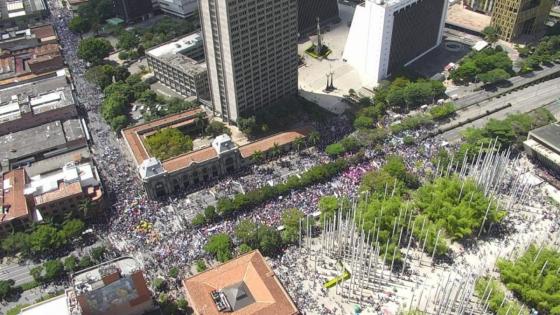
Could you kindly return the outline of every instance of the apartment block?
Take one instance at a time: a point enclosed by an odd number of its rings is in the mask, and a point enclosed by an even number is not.
[[[181,18],[185,18],[193,15],[197,11],[198,5],[198,0],[158,0],[158,6],[161,11],[167,14],[173,15]]]
[[[195,96],[200,100],[209,100],[208,72],[204,60],[204,51],[203,40],[200,33],[194,33],[151,49],[146,52],[148,65],[158,80],[176,92],[186,97]]]
[[[298,28],[296,0],[199,0],[199,9],[208,70],[213,113],[230,122],[235,122],[242,115],[276,104],[283,98],[297,94],[298,86],[298,63],[297,46]]]

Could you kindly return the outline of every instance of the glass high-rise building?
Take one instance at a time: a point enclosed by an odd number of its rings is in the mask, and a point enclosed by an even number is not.
[[[244,113],[249,113],[274,104],[284,97],[297,94],[298,84],[298,76],[297,35],[298,31],[297,12],[297,0],[199,0],[199,10],[203,35],[212,103],[212,111],[226,121],[234,122]]]

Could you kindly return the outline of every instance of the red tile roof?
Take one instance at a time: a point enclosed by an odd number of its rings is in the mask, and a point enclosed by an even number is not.
[[[183,280],[183,284],[190,306],[194,309],[194,314],[215,315],[223,314],[238,315],[288,315],[299,314],[299,312],[282,285],[257,249],[256,250],[236,258],[214,268]],[[220,313],[212,299],[211,292],[215,290],[219,290],[243,281],[256,302],[229,313]]]
[[[130,149],[136,163],[139,165],[145,160],[149,158],[150,156],[143,144],[142,136],[157,129],[170,127],[181,126],[194,123],[195,116],[204,111],[198,107],[197,109],[185,111],[177,114],[171,115],[146,123],[123,129],[121,133]]]
[[[28,179],[24,169],[17,169],[6,173],[2,176],[2,180],[0,183],[0,203],[3,207],[3,213],[0,213],[0,223],[15,219],[29,216],[29,207],[24,194],[24,190]]]
[[[244,158],[250,157],[255,151],[265,152],[270,149],[276,144],[280,146],[293,142],[297,138],[304,137],[310,133],[310,128],[302,128],[294,130],[280,133],[260,140],[255,142],[244,145],[239,148],[241,155]]]

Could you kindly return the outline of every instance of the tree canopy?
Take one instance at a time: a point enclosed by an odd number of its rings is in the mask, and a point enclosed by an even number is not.
[[[207,252],[215,256],[218,261],[224,262],[232,258],[232,252],[233,244],[230,238],[227,234],[222,233],[211,236],[204,248]]]
[[[472,52],[460,62],[459,67],[451,72],[450,77],[455,83],[466,84],[470,82],[474,82],[478,79],[483,80],[487,80],[489,84],[492,78],[495,83],[497,79],[504,80],[509,78],[509,76],[513,74],[513,64],[507,53],[499,46],[495,48],[488,47],[480,51]],[[504,73],[507,73],[508,77],[506,78]],[[497,69],[501,69],[501,71],[497,71]]]
[[[189,135],[184,135],[182,132],[175,128],[165,128],[148,137],[145,141],[151,153],[160,160],[165,160],[178,155],[191,151],[193,148],[193,142]]]
[[[516,260],[512,261],[502,259],[497,262],[500,272],[500,277],[502,281],[515,295],[518,299],[539,311],[538,313],[556,315],[560,314],[560,272],[560,252],[556,249],[544,247],[542,249],[532,244],[525,253]]]
[[[108,57],[113,48],[109,41],[105,39],[99,38],[91,37],[80,41],[78,48],[78,57],[94,65],[98,65],[102,63],[104,58]]]

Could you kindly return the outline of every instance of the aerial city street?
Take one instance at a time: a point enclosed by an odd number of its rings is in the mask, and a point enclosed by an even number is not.
[[[346,314],[531,314],[560,315],[560,2],[551,0],[25,0],[0,0],[0,300],[0,315],[44,315],[241,314],[245,315]]]

